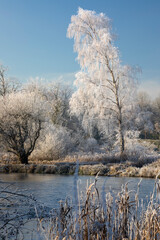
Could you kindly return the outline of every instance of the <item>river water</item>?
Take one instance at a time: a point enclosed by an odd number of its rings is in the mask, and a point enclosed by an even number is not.
[[[55,175],[51,175],[45,174],[46,175],[36,174],[0,174],[0,181],[3,181],[3,184],[7,185],[11,185],[9,190],[15,191],[15,189],[20,190],[23,194],[28,195],[32,194],[38,201],[39,203],[44,205],[49,211],[53,208],[58,208],[59,202],[64,200],[67,198],[72,198],[74,191],[74,183],[75,179],[74,176]],[[105,185],[105,192],[112,192],[112,195],[116,194],[121,191],[121,187],[127,183],[128,183],[128,188],[134,192],[132,192],[133,198],[137,190],[138,183],[140,182],[140,178],[133,178],[111,177],[98,177],[97,186],[100,192]],[[144,204],[147,202],[154,189],[155,181],[154,179],[143,179],[140,185],[139,192],[139,199],[143,199]],[[87,188],[90,184],[94,182],[95,177],[91,176],[78,176],[78,185],[79,191],[85,192]],[[30,231],[24,234],[24,239],[28,240],[31,239],[33,240],[40,239],[36,232],[31,236],[30,232],[34,232],[30,229],[35,229],[37,224],[33,218],[33,222],[28,224],[28,228],[32,231]]]
[[[17,188],[25,193],[29,194],[33,194],[38,201],[42,203],[46,206],[50,208],[55,208],[59,205],[59,201],[67,198],[65,197],[71,197],[73,194],[74,176],[54,175],[44,174],[46,175],[36,174],[0,174],[0,180],[7,183],[14,183],[12,189]],[[140,178],[104,177],[98,177],[97,186],[100,191],[105,183],[105,188],[106,192],[111,191],[117,194],[121,189],[122,185],[128,182],[129,189],[137,191],[137,186],[140,180]],[[143,179],[140,185],[139,198],[144,200],[148,198],[153,191],[155,180],[153,179]],[[79,189],[84,192],[89,184],[94,182],[95,178],[94,176],[79,176],[78,181]]]

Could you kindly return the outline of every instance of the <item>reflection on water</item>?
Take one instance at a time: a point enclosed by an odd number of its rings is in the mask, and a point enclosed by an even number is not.
[[[58,208],[60,200],[65,200],[67,197],[72,198],[73,194],[74,176],[53,175],[27,174],[0,174],[0,179],[5,185],[9,184],[13,191],[16,189],[18,189],[26,195],[33,195],[37,199],[39,203],[43,203],[48,212],[53,208]],[[100,193],[105,183],[105,188],[106,192],[111,191],[113,198],[121,189],[122,185],[128,184],[128,188],[132,190],[132,197],[134,197],[137,190],[137,186],[140,180],[139,178],[127,178],[105,177],[99,177],[97,184]],[[30,221],[26,224],[23,230],[25,240],[33,239],[36,240],[40,239],[37,230],[37,222],[35,218],[35,209],[34,214]],[[155,181],[152,179],[143,179],[140,186],[139,197],[143,200],[145,204],[150,195],[153,191]],[[95,177],[91,176],[79,176],[78,185],[79,191],[85,192],[89,185],[95,181]],[[22,209],[22,212],[26,211],[26,206],[20,204],[20,209]]]
[[[20,173],[20,174],[17,175],[19,176],[14,176],[14,179],[15,181],[19,180],[20,181],[25,180],[30,177],[28,175],[27,173],[22,174],[24,173]]]
[[[44,174],[46,175],[36,174],[0,174],[0,179],[5,182],[14,183],[13,187],[18,188],[22,190],[27,192],[27,194],[32,194],[40,201],[38,202],[44,203],[47,207],[54,208],[58,206],[60,200],[64,200],[67,197],[72,197],[73,187],[74,176],[52,175]],[[105,186],[106,192],[111,191],[115,194],[121,190],[121,186],[128,182],[129,189],[137,191],[137,186],[141,178],[127,178],[105,177],[99,177],[97,184],[99,190],[101,190],[105,182]],[[140,186],[140,192],[139,197],[145,200],[147,196],[149,197],[153,190],[155,181],[152,179],[143,179]],[[92,176],[79,176],[79,189],[82,191],[86,191],[87,186],[94,181],[95,178]],[[133,196],[135,193],[133,191]]]

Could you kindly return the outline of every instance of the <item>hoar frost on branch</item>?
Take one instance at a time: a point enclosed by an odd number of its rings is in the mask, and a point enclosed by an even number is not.
[[[43,124],[43,128],[34,150],[29,159],[41,158],[39,159],[57,159],[66,155],[69,151],[71,152],[79,144],[83,131],[81,128],[81,124],[75,116],[70,116],[69,107],[69,100],[71,96],[72,90],[69,86],[61,83],[55,83],[53,82],[44,84],[40,79],[33,79],[30,83],[25,86],[25,90],[33,93],[43,101],[47,104],[47,109],[45,109],[45,115],[47,118],[46,124]]]
[[[114,45],[114,38],[111,32],[111,27],[110,20],[103,13],[97,14],[93,11],[84,10],[80,7],[77,15],[72,16],[70,24],[68,28],[68,38],[74,38],[74,50],[79,54],[77,58],[81,67],[81,71],[76,74],[76,79],[75,83],[78,89],[73,95],[70,102],[72,112],[78,116],[88,119],[88,123],[92,119],[98,119],[104,123],[105,122],[104,128],[108,128],[108,120],[109,122],[110,133],[113,133],[113,129],[117,131],[117,136],[119,136],[121,155],[125,149],[125,132],[130,125],[134,112],[134,106],[136,94],[136,83],[134,80],[136,70],[128,66],[122,66],[119,56],[119,51]]]
[[[39,138],[42,127],[43,122],[45,117],[43,107],[45,110],[45,103],[33,93],[31,93],[24,91],[16,93],[12,93],[8,95],[5,98],[1,97],[0,106],[0,134],[5,145],[7,151],[12,153],[16,155],[19,159],[21,163],[28,164],[28,158],[34,149],[38,138]]]
[[[32,159],[36,159],[39,155],[40,156],[39,158],[44,160],[56,160],[63,157],[73,148],[74,144],[73,140],[71,137],[69,132],[65,128],[60,126],[58,127],[52,124],[46,123],[43,130],[42,129],[41,135],[38,141],[37,140],[37,145],[34,151],[31,156]]]
[[[9,78],[5,75],[7,75],[7,71],[8,69],[1,64],[0,65],[0,96],[6,97],[5,96],[10,93],[15,92],[19,89],[20,85],[20,83],[14,78]]]
[[[71,96],[72,92],[72,89],[67,85],[63,85],[65,84],[50,82],[52,83],[45,83],[41,82],[41,79],[32,79],[32,82],[31,82],[25,86],[26,90],[34,93],[40,97],[44,101],[48,103],[49,107],[48,112],[48,116],[50,119],[51,123],[57,126],[68,127],[69,121],[70,121],[69,108],[69,100]]]

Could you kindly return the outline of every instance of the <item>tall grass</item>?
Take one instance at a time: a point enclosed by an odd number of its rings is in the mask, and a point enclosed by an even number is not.
[[[49,240],[53,239],[60,240],[95,240],[93,239],[102,240],[126,240],[124,239],[133,240],[160,240],[160,205],[159,201],[160,187],[160,183],[158,179],[156,179],[153,192],[146,206],[140,198],[139,200],[139,190],[140,183],[138,184],[136,192],[128,190],[128,184],[124,185],[119,193],[115,195],[111,192],[105,192],[105,182],[101,191],[97,187],[97,177],[95,178],[95,182],[89,185],[85,193],[82,194],[78,186],[78,171],[76,169],[74,179],[74,190],[73,199],[68,199],[64,202],[60,202],[60,207],[56,211],[52,211],[49,221],[45,219],[39,219],[40,229],[43,233],[44,239]]]

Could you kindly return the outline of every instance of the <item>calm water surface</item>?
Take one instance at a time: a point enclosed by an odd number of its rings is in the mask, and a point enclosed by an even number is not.
[[[30,174],[0,174],[0,181],[3,181],[7,186],[11,184],[10,189],[14,190],[17,189],[21,190],[25,194],[32,194],[36,199],[50,210],[53,208],[58,208],[60,200],[65,200],[67,197],[72,198],[73,194],[74,176],[52,175],[44,174],[46,175],[34,174],[36,175]],[[105,183],[105,188],[106,192],[112,192],[112,196],[116,195],[121,189],[122,185],[128,182],[128,188],[135,191],[132,192],[133,199],[137,189],[138,182],[139,183],[141,178],[126,178],[104,177],[99,177],[98,179],[97,186],[100,193]],[[33,217],[32,221],[28,222],[23,230],[23,238],[21,239],[28,240],[37,240],[41,239],[37,230],[37,222]],[[153,190],[155,182],[153,179],[143,179],[140,186],[139,198],[143,199],[145,204]],[[80,191],[85,192],[90,183],[94,183],[95,177],[87,176],[79,176],[78,185]],[[22,211],[26,210],[24,209],[22,204]],[[14,240],[16,239],[13,237]]]
[[[14,183],[12,187],[13,189],[17,187],[23,191],[27,194],[34,194],[35,198],[39,200],[39,202],[44,203],[47,207],[54,208],[58,206],[60,200],[64,200],[67,197],[72,197],[73,193],[74,176],[52,175],[47,174],[43,175],[37,174],[38,175],[30,174],[0,174],[0,178],[3,182]],[[122,185],[128,182],[128,187],[132,190],[136,190],[139,182],[141,178],[132,178],[110,177],[99,177],[97,185],[100,192],[105,183],[106,192],[111,191],[115,194],[121,190]],[[144,199],[144,200],[148,198],[152,192],[154,187],[155,179],[143,179],[140,185],[140,192],[139,197]],[[87,186],[94,181],[95,177],[89,176],[79,176],[78,184],[81,191],[86,191]]]

